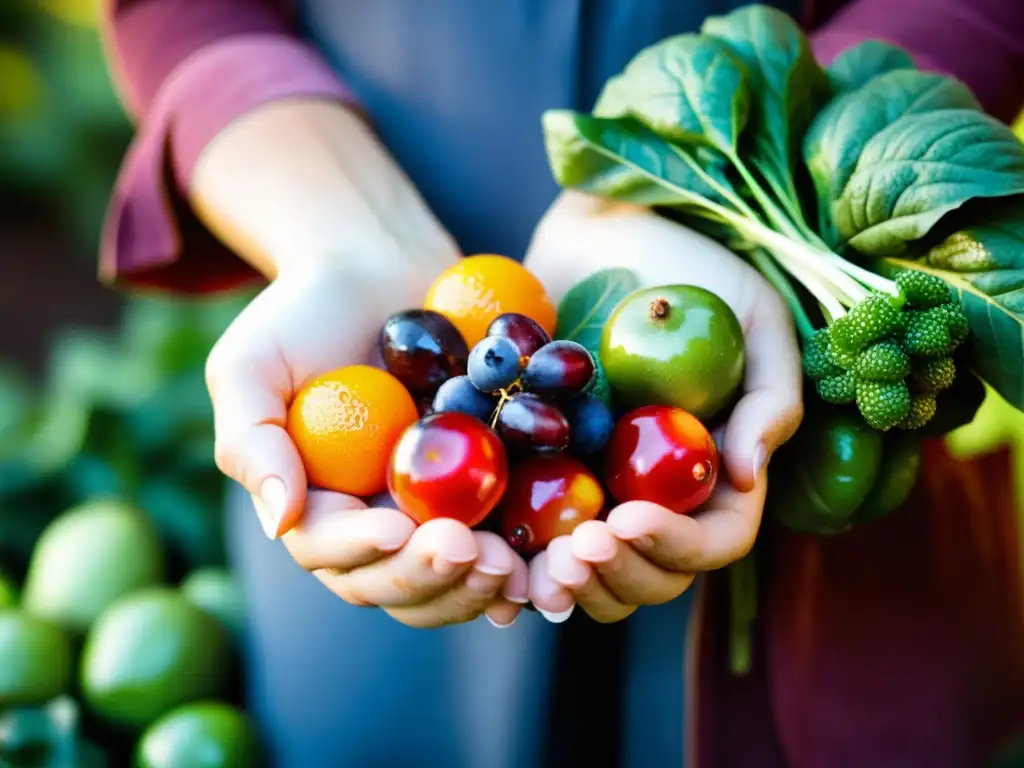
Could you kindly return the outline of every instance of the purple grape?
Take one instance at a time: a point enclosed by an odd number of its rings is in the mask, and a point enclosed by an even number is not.
[[[398,313],[389,317],[382,328],[379,341],[380,350],[387,370],[402,382],[412,394],[433,394],[443,382],[453,377],[465,374],[469,350],[461,334],[449,320],[439,313],[428,310],[417,309]]]
[[[570,433],[568,421],[558,408],[530,393],[519,393],[509,398],[500,411],[496,424],[498,433],[508,448],[538,452],[555,452],[564,450],[569,445]]]
[[[568,419],[570,424],[571,438],[570,448],[573,453],[580,456],[593,454],[603,449],[609,440],[615,425],[615,419],[609,408],[603,400],[593,395],[585,394],[574,400],[568,410]]]
[[[512,341],[518,348],[522,356],[529,357],[546,344],[550,343],[551,339],[541,326],[533,320],[525,315],[514,313],[506,313],[499,316],[492,321],[487,330],[486,337],[505,337]]]
[[[558,340],[541,347],[530,359],[521,377],[523,388],[527,391],[543,395],[556,396],[570,395],[584,390],[592,379],[595,371],[595,362],[587,349],[576,342],[564,340]]]
[[[434,397],[432,408],[432,413],[453,412],[461,412],[475,417],[485,423],[489,423],[498,402],[496,398],[481,392],[473,385],[468,376],[457,376],[443,383]]]
[[[485,337],[475,346],[470,354],[467,367],[469,377],[475,387],[483,392],[496,392],[509,387],[518,379],[522,369],[520,351],[510,339],[503,337]]]

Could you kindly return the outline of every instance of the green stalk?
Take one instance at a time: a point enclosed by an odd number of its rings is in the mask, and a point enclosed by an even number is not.
[[[802,340],[806,341],[814,334],[816,329],[807,314],[800,299],[789,280],[773,259],[763,249],[757,248],[750,253],[750,258],[758,269],[780,294],[789,308],[794,318],[796,328]]]

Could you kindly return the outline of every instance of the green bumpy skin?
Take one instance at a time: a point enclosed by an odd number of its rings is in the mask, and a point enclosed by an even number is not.
[[[899,338],[900,343],[906,352],[914,357],[927,358],[934,358],[946,356],[951,348],[952,340],[949,329],[949,324],[944,307],[936,307],[926,310],[904,310]]]
[[[830,327],[830,339],[833,345],[843,352],[859,352],[867,345],[890,336],[898,330],[900,321],[900,308],[893,297],[879,293],[874,293],[852,307],[846,315],[836,320]]]
[[[884,341],[869,346],[858,355],[851,370],[860,379],[876,381],[895,382],[903,380],[911,372],[911,362],[909,357],[897,343],[890,341]]]
[[[895,382],[858,381],[856,400],[857,406],[865,420],[872,428],[881,431],[887,431],[901,422],[910,412],[911,396],[905,381]]]
[[[956,367],[953,359],[949,356],[927,360],[919,361],[913,367],[911,375],[911,382],[917,392],[925,394],[933,394],[947,390],[952,386],[956,376]]]
[[[897,426],[902,429],[912,430],[921,428],[930,422],[938,409],[935,394],[927,393],[912,396],[909,410],[906,416],[901,420]]]
[[[850,372],[841,372],[840,375],[822,379],[816,383],[817,392],[823,401],[839,405],[854,403],[857,393],[857,378]]]
[[[848,370],[852,369],[856,361],[858,352],[844,352],[832,344],[830,339],[827,349],[827,353],[833,364],[841,370]]]
[[[969,334],[969,321],[961,305],[956,303],[948,303],[934,309],[934,311],[945,319],[951,341],[950,352],[955,349],[965,341]]]
[[[803,357],[803,366],[806,373],[812,380],[818,381],[843,374],[843,369],[832,360],[829,350],[829,330],[825,328],[817,331],[806,342]]]
[[[895,281],[906,297],[908,304],[914,307],[932,307],[952,302],[952,297],[949,287],[941,278],[914,270],[905,270],[896,275]]]

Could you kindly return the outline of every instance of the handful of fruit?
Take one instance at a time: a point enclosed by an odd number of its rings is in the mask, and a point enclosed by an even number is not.
[[[348,494],[371,496],[388,489],[398,508],[419,524],[440,516],[501,531],[512,547],[528,556],[585,521],[600,518],[609,501],[648,500],[686,515],[705,502],[715,487],[720,462],[715,444],[702,421],[726,403],[740,381],[743,365],[742,336],[737,319],[719,297],[689,285],[637,290],[633,275],[600,272],[587,280],[611,280],[617,300],[609,303],[607,290],[583,312],[584,320],[567,333],[591,344],[556,334],[580,308],[587,281],[568,295],[557,313],[538,279],[514,261],[498,256],[468,256],[437,279],[422,307],[397,313],[385,321],[378,341],[385,369],[352,365],[309,383],[290,407],[288,426],[313,484]],[[686,350],[701,349],[702,365],[687,365]],[[601,334],[580,334],[596,325]]]

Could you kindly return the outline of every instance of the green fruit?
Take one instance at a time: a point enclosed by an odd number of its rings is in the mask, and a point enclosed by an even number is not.
[[[921,439],[915,435],[902,433],[886,437],[881,466],[874,484],[869,494],[854,516],[854,522],[859,523],[883,517],[896,510],[904,504],[916,486],[921,464]]]
[[[39,539],[32,556],[23,596],[24,610],[75,631],[84,632],[110,604],[129,592],[162,582],[164,568],[162,554],[157,537],[144,516],[132,507],[115,500],[99,500],[86,503],[63,514],[50,524]]]
[[[235,638],[240,638],[243,632],[246,614],[243,596],[238,584],[231,574],[226,570],[210,568],[193,571],[181,585],[182,594],[191,602],[218,620],[224,628]]]
[[[94,625],[87,636],[81,668],[81,688],[86,701],[99,716],[125,725],[143,726],[180,704],[206,698],[215,698],[223,692],[231,661],[229,638],[217,620],[195,606],[178,593],[164,588],[150,588],[125,597],[110,607]]]
[[[769,482],[769,506],[773,514],[790,529],[799,532],[821,534],[839,533],[850,528],[852,517],[873,488],[880,470],[883,452],[883,436],[848,409],[830,409],[816,414],[806,420],[794,439],[787,443],[772,466]]]
[[[64,631],[48,622],[11,609],[0,611],[0,710],[10,706],[19,706],[43,703],[69,690],[71,677],[72,658],[71,643]]]
[[[18,592],[16,587],[13,582],[0,573],[0,610],[15,607],[18,602]]]
[[[257,768],[264,763],[259,735],[244,713],[226,704],[215,702],[199,702],[181,707],[170,712],[151,725],[142,736],[135,749],[134,768]]]
[[[613,391],[630,407],[652,404],[661,404],[681,407],[703,421],[708,420],[730,401],[742,381],[745,358],[742,328],[731,308],[715,294],[695,286],[672,285],[634,291],[623,299],[608,319],[602,334],[599,357]]]

